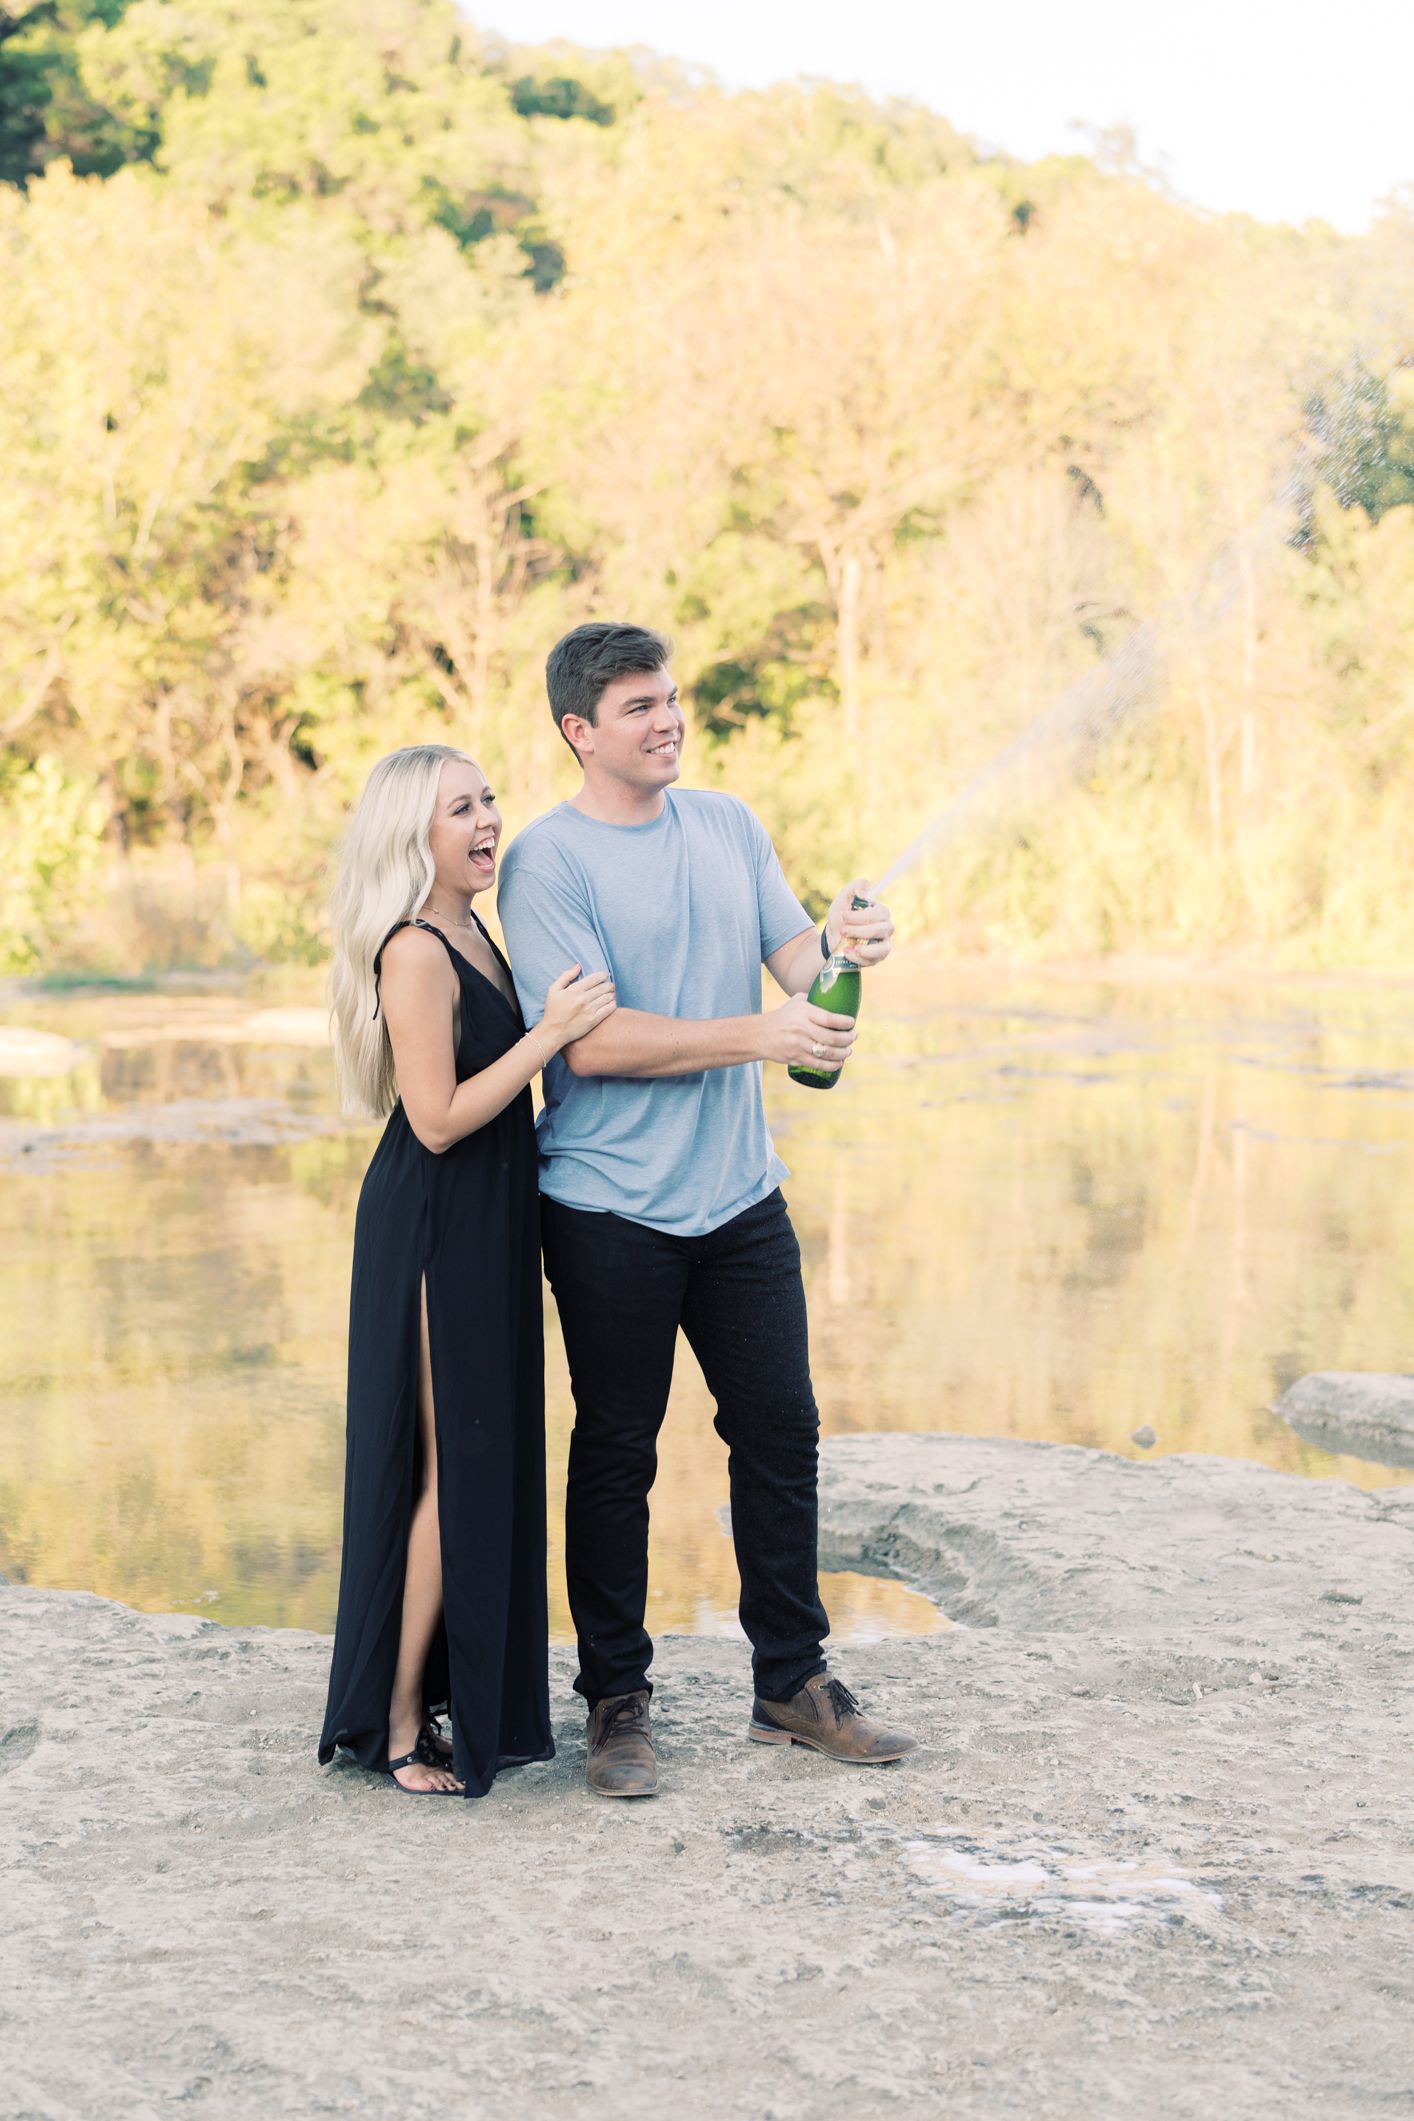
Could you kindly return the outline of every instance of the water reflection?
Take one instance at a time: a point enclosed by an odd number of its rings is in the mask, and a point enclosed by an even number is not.
[[[775,1070],[767,1092],[806,1261],[816,1380],[826,1432],[942,1428],[1096,1444],[1135,1455],[1128,1432],[1148,1420],[1163,1451],[1203,1449],[1380,1486],[1402,1476],[1304,1446],[1266,1410],[1288,1382],[1310,1368],[1414,1370],[1414,1248],[1405,1233],[1414,994],[1409,988],[1121,985],[965,974],[918,959],[869,982],[867,1054],[829,1097],[795,1089]],[[81,1052],[66,1075],[0,1077],[0,1340],[7,1382],[0,1414],[0,1567],[15,1580],[92,1588],[150,1609],[198,1605],[220,1619],[331,1627],[337,1585],[344,1339],[353,1208],[376,1131],[340,1123],[313,990],[281,994],[14,996],[2,1012],[12,1022],[72,1039]],[[735,1568],[715,1513],[726,1496],[726,1467],[699,1372],[683,1346],[654,1497],[650,1625],[714,1631],[734,1626]],[[552,1606],[565,1633],[559,1510],[572,1407],[552,1304],[547,1304]],[[902,1585],[832,1579],[827,1595],[842,1634],[919,1627],[933,1617]]]

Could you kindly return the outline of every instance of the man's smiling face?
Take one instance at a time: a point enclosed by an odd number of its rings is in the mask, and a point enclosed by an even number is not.
[[[613,680],[600,696],[593,725],[575,717],[566,717],[572,743],[583,760],[593,759],[596,770],[639,794],[652,794],[678,779],[686,724],[675,681],[666,668]]]

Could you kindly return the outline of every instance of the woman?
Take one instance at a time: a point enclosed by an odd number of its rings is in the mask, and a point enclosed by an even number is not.
[[[391,1116],[365,1178],[357,1213],[351,1305],[343,1565],[322,1763],[341,1745],[409,1793],[484,1795],[500,1767],[553,1757],[548,1713],[542,1311],[536,1155],[529,1084],[551,1054],[598,1025],[615,1007],[609,975],[580,979],[575,965],[554,981],[543,1021],[527,1035],[508,965],[471,909],[474,897],[494,885],[501,820],[481,770],[460,751],[427,744],[396,751],[375,765],[350,825],[331,910],[337,943],[331,977],[336,1057],[345,1107]],[[451,1744],[429,1717],[432,1704],[450,1706]]]

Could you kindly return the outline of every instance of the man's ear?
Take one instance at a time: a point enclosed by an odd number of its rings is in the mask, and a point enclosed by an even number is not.
[[[593,726],[583,717],[567,713],[561,721],[561,731],[573,751],[581,758],[594,753]]]

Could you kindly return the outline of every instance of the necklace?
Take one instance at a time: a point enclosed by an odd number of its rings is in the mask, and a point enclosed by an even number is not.
[[[444,922],[448,925],[471,933],[473,929],[473,921],[469,918],[465,920],[459,920],[425,904],[421,912],[421,917],[431,913],[433,917]]]

